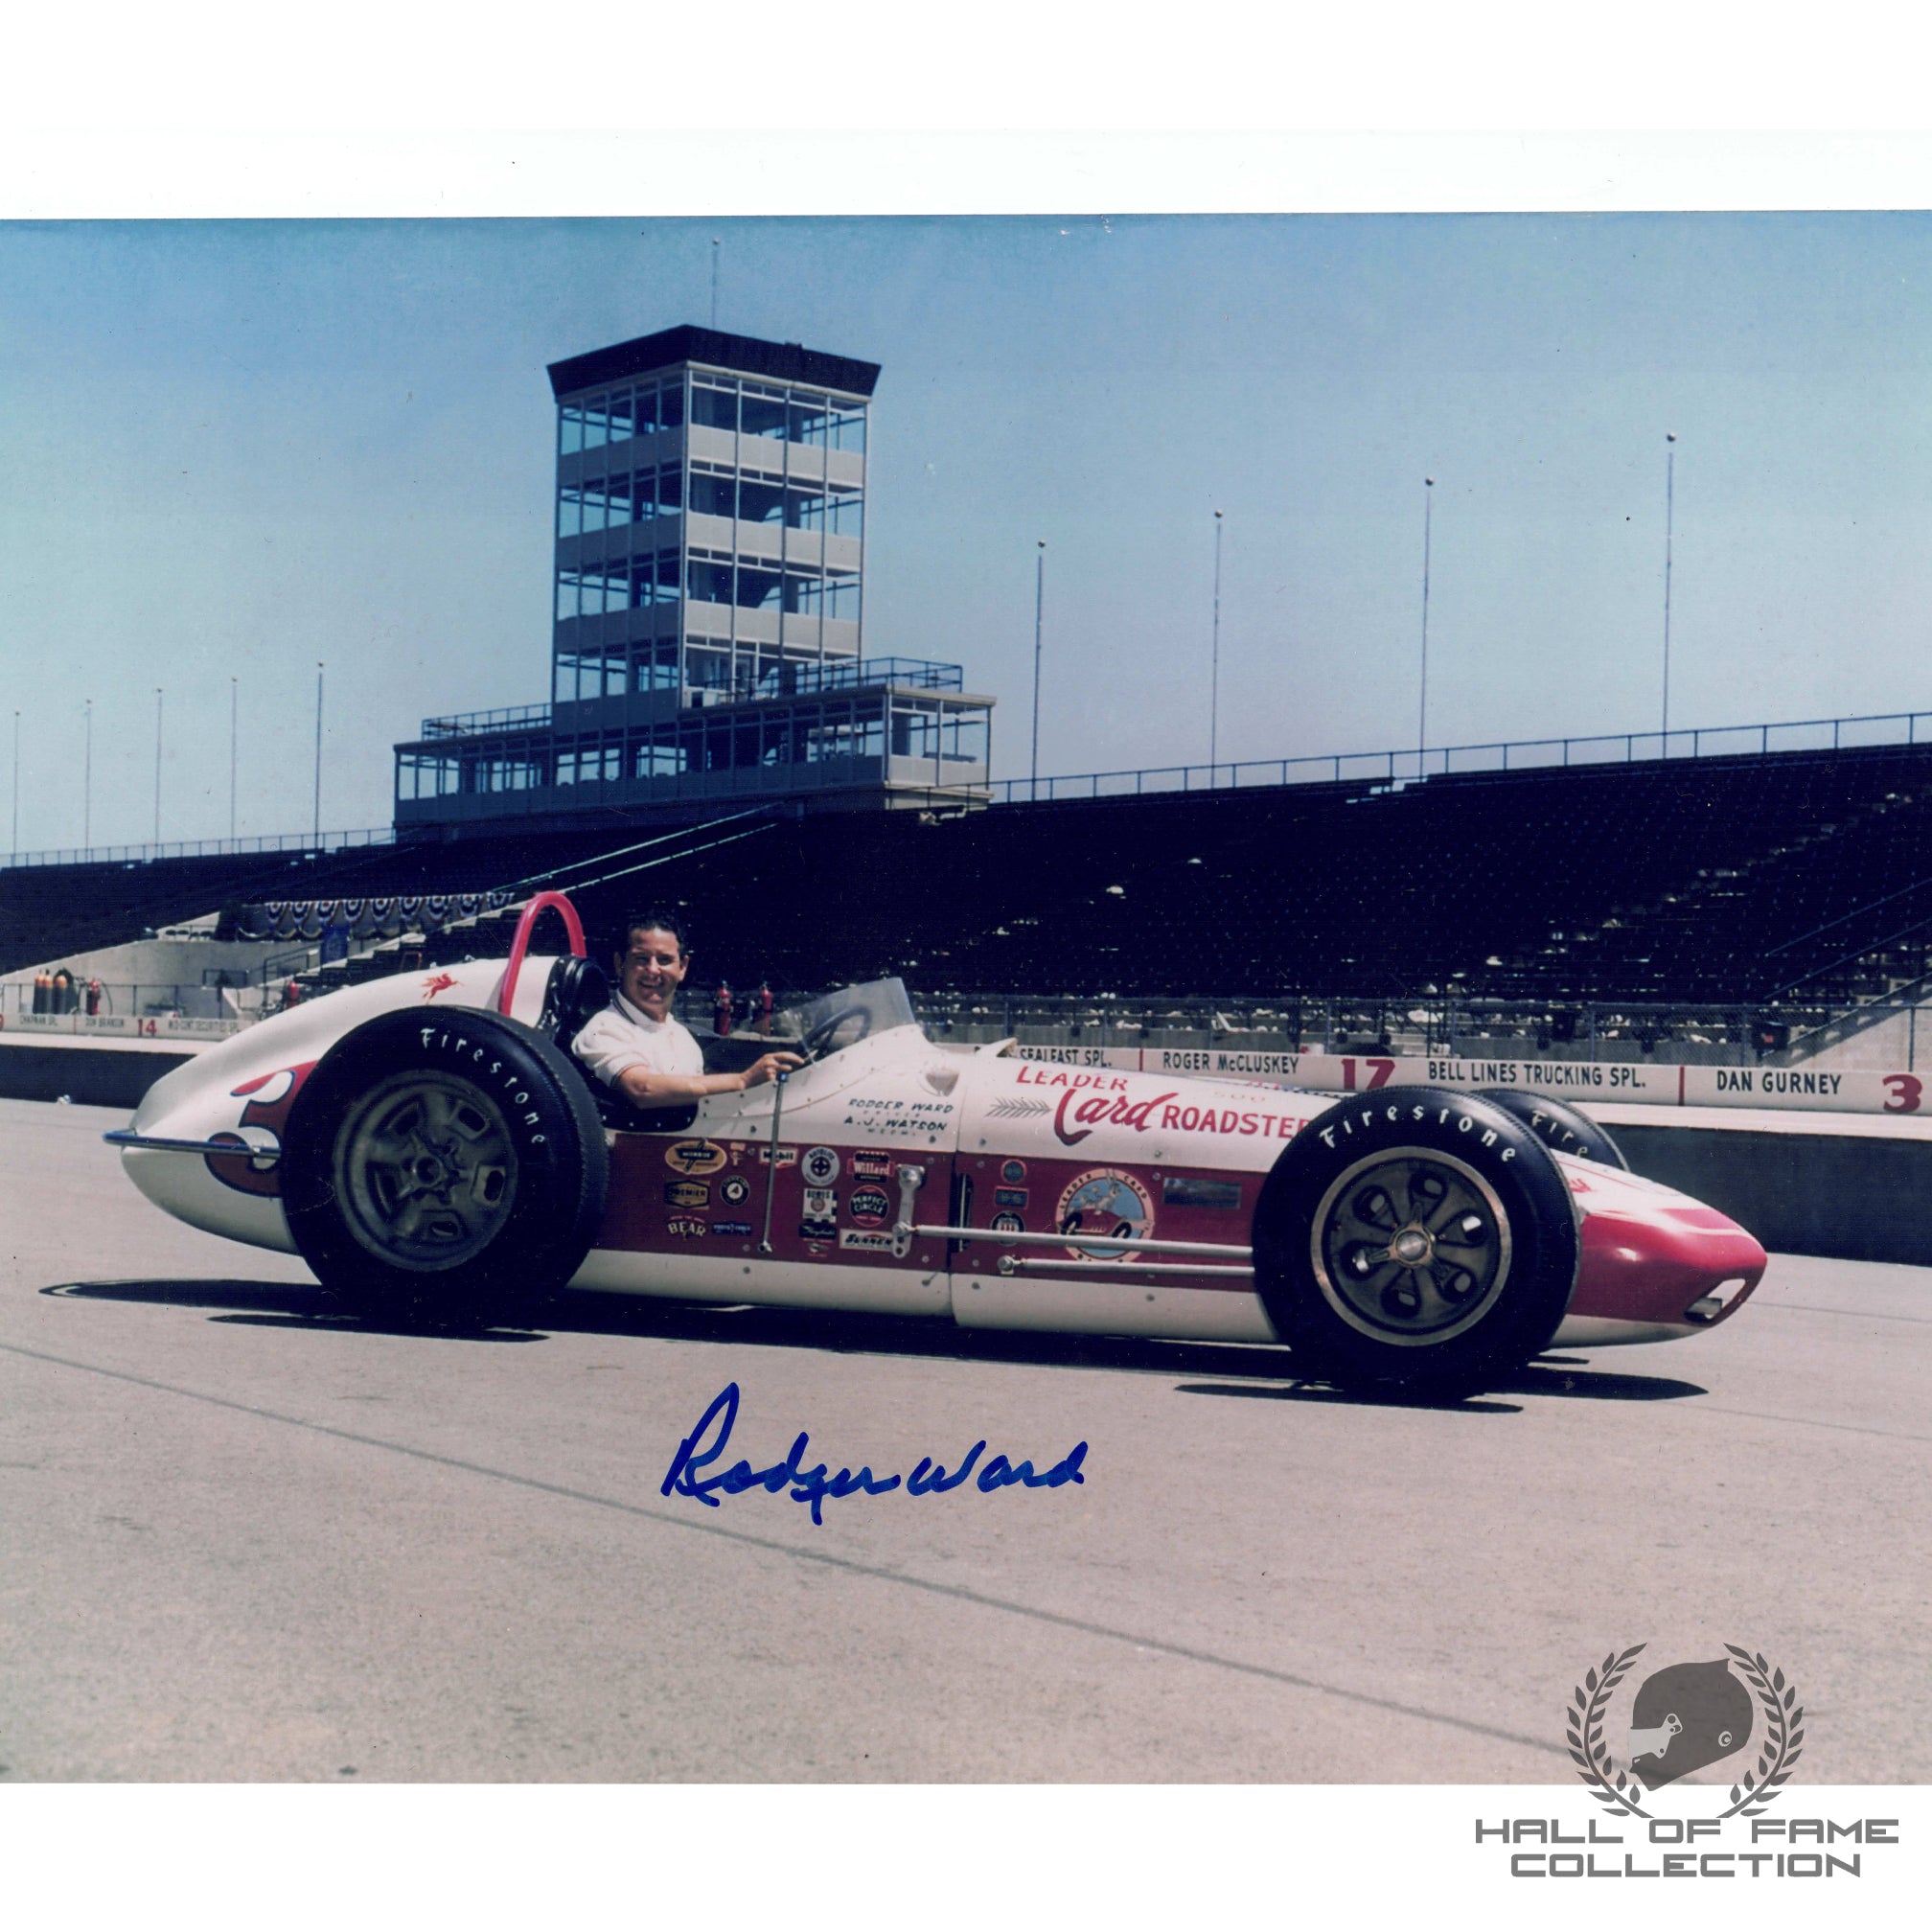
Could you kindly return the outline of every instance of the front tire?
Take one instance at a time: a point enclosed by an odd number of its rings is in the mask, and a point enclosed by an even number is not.
[[[1569,1304],[1581,1248],[1571,1193],[1552,1159],[1528,1124],[1473,1095],[1414,1087],[1346,1098],[1318,1117],[1285,1150],[1261,1191],[1253,1230],[1257,1289],[1273,1325],[1308,1373],[1342,1384],[1459,1392],[1513,1371],[1548,1346]]]
[[[291,1111],[282,1160],[283,1200],[292,1238],[332,1299],[357,1313],[431,1325],[487,1326],[562,1288],[582,1263],[601,1220],[609,1173],[605,1136],[586,1082],[547,1039],[506,1018],[472,1008],[385,1014],[348,1034],[316,1065]]]
[[[1570,1104],[1542,1094],[1516,1089],[1479,1090],[1479,1095],[1526,1122],[1555,1152],[1590,1160],[1626,1171],[1629,1164],[1609,1132]]]

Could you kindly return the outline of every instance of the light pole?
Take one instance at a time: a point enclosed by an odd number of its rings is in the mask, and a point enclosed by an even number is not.
[[[1218,648],[1221,575],[1223,512],[1217,509],[1214,513],[1215,548],[1210,680],[1210,762],[1209,784],[1213,783],[1213,770],[1217,761],[1218,740]]]
[[[317,666],[314,777],[313,831],[315,842],[319,848],[320,817],[320,795],[324,688],[324,662],[318,659]]]
[[[719,265],[721,243],[720,238],[714,237],[711,241],[710,327],[715,332],[717,328],[718,314]]]
[[[16,708],[13,715],[12,801],[11,852],[16,856],[19,848],[18,832],[19,799],[19,758],[21,711]]]
[[[91,848],[91,734],[92,702],[91,697],[84,701],[85,735],[85,747],[83,758],[83,850]]]
[[[1038,540],[1036,562],[1036,610],[1032,720],[1032,743],[1029,800],[1037,799],[1038,754],[1044,598],[1044,555],[1046,544],[1044,540]]]
[[[164,691],[163,687],[156,687],[156,720],[154,802],[154,842],[158,846],[160,842],[161,812],[161,787]]]
[[[1674,446],[1677,440],[1675,432],[1667,432],[1667,518],[1664,601],[1662,729],[1661,754],[1668,756],[1669,684],[1671,577],[1674,524]]]
[[[1422,580],[1422,600],[1420,698],[1418,720],[1418,777],[1425,775],[1427,695],[1427,664],[1433,494],[1433,477],[1425,477],[1425,537]]]
[[[237,835],[237,782],[239,729],[239,678],[231,676],[231,790],[230,840],[234,841]]]

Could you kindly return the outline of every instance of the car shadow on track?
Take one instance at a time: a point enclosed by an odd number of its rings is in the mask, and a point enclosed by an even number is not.
[[[50,1296],[215,1309],[214,1322],[288,1329],[492,1343],[536,1343],[554,1333],[600,1334],[719,1346],[797,1348],[836,1354],[891,1355],[1216,1378],[1178,1383],[1176,1392],[1353,1406],[1434,1410],[1471,1414],[1521,1413],[1521,1404],[1495,1398],[1514,1394],[1584,1400],[1654,1401],[1703,1395],[1707,1390],[1680,1379],[1597,1370],[1576,1356],[1545,1356],[1480,1392],[1458,1396],[1395,1391],[1347,1390],[1293,1376],[1287,1350],[1271,1346],[968,1328],[935,1318],[685,1302],[565,1291],[546,1312],[540,1327],[456,1330],[375,1322],[334,1310],[312,1283],[211,1280],[131,1280],[60,1284],[40,1291]]]

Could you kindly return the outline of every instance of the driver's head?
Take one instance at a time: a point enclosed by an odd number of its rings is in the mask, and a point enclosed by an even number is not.
[[[625,999],[655,1021],[667,1019],[675,994],[688,972],[690,962],[680,923],[674,915],[651,911],[626,920],[624,945],[613,954],[613,974]]]

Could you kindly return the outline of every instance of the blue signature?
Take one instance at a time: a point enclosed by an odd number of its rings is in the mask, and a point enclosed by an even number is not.
[[[954,1473],[924,1456],[909,1475],[874,1478],[869,1466],[829,1474],[825,1462],[804,1468],[809,1432],[799,1432],[786,1460],[758,1471],[742,1459],[721,1474],[701,1474],[722,1459],[740,1407],[740,1389],[734,1381],[714,1398],[692,1432],[681,1441],[662,1482],[660,1493],[690,1495],[708,1506],[719,1507],[719,1493],[734,1495],[761,1487],[775,1495],[789,1489],[793,1500],[810,1505],[814,1524],[823,1527],[822,1503],[828,1497],[887,1493],[903,1485],[909,1496],[954,1490],[967,1482],[986,1446],[984,1438],[975,1443]],[[1084,1439],[1049,1469],[1036,1473],[1030,1460],[1015,1464],[997,1453],[978,1471],[978,1486],[984,1494],[1014,1484],[1040,1489],[1084,1483],[1082,1466],[1089,1445]],[[705,1440],[715,1423],[715,1439]]]

